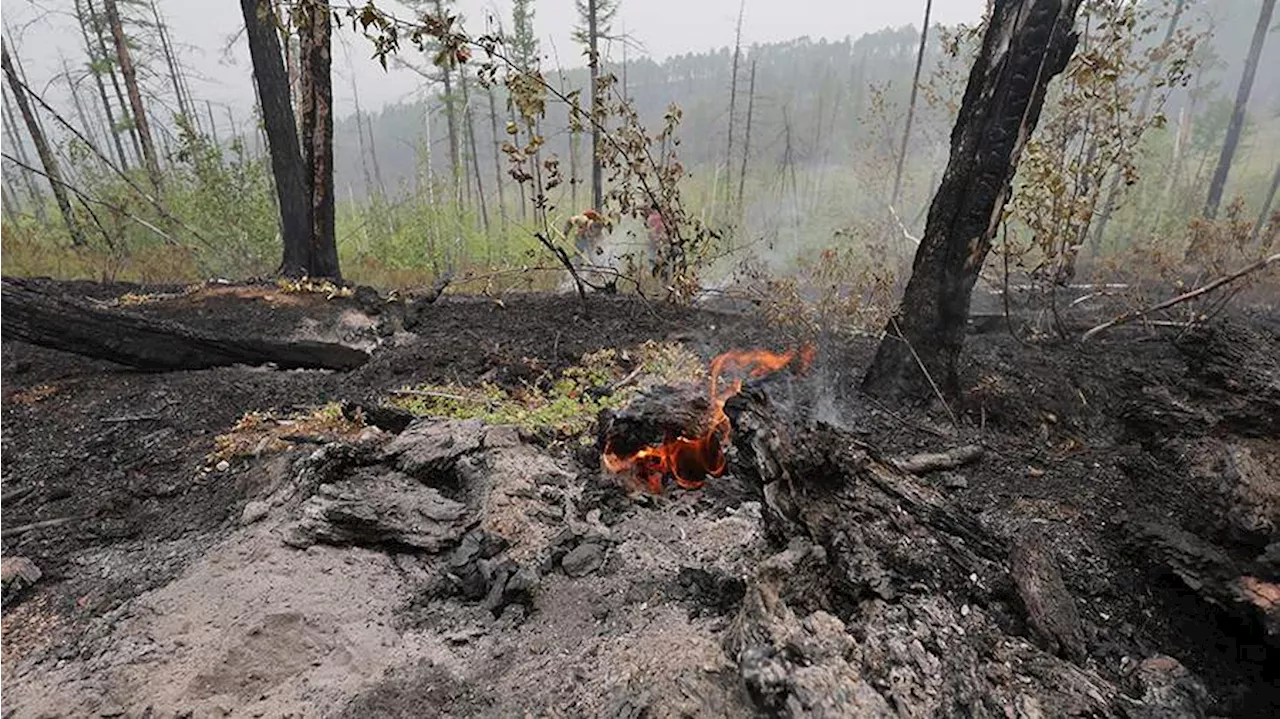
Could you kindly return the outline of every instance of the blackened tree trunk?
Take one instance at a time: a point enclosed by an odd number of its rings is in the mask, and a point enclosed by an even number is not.
[[[1203,214],[1205,218],[1211,219],[1215,217],[1222,200],[1227,179],[1243,128],[1247,106],[1256,74],[1259,60],[1275,7],[1275,0],[1263,0],[1257,23],[1238,89],[1232,115],[1230,119],[1219,160],[1212,178]]]
[[[24,281],[5,278],[0,289],[6,314],[2,337],[147,370],[191,370],[240,364],[259,365],[271,363],[282,369],[299,368],[352,369],[366,363],[369,353],[342,344],[304,340],[300,341],[216,334],[131,312],[97,307],[85,301],[46,292]]]
[[[127,109],[128,104],[116,73],[116,63],[108,49],[102,27],[102,19],[98,16],[94,6],[92,0],[86,0],[88,14],[88,18],[92,25],[98,48],[98,53],[95,60],[100,61],[106,65],[108,75],[118,104],[121,110],[121,121],[129,135],[135,160],[140,164],[143,157],[136,126]],[[123,163],[122,168],[127,169],[127,163]]]
[[[54,196],[67,228],[73,245],[85,245],[85,239],[72,211],[57,161],[32,110],[25,93],[25,86],[20,79],[9,54],[8,46],[0,47],[0,57],[4,73],[20,113],[32,138],[44,171],[50,182]]]
[[[267,138],[279,208],[284,249],[281,270],[285,275],[300,276],[308,272],[312,230],[310,188],[299,145],[296,122],[290,100],[290,83],[283,62],[270,0],[241,0],[263,122]]]
[[[888,327],[863,384],[865,391],[891,399],[929,400],[938,393],[953,394],[958,390],[956,363],[962,347],[972,290],[996,232],[1022,149],[1037,124],[1049,80],[1064,70],[1078,40],[1072,26],[1081,0],[995,0],[982,47],[973,65],[952,136],[950,160],[930,208],[925,230],[900,307]]]
[[[313,225],[308,255],[307,274],[312,277],[340,279],[340,275],[335,232],[335,212],[331,67],[331,10],[327,4],[318,0],[303,0],[299,25],[300,48],[302,136],[303,152],[310,190],[310,211]]]
[[[499,210],[499,215],[504,233],[506,229],[508,220],[502,169],[503,154],[501,150],[502,138],[499,132],[498,114],[495,96],[492,86],[488,86],[486,91],[489,107],[489,115],[495,166],[495,180]]]
[[[26,165],[31,165],[25,144],[20,140],[17,129],[17,122],[9,101],[8,95],[4,95],[3,102],[4,121],[3,123],[5,138],[21,162]],[[28,198],[31,202],[38,220],[43,223],[47,220],[44,208],[43,197],[30,172],[21,172]]]
[[[138,137],[142,150],[144,163],[155,187],[160,187],[162,180],[153,138],[138,82],[135,68],[115,0],[104,0],[104,8],[115,46],[117,59],[128,95]]]

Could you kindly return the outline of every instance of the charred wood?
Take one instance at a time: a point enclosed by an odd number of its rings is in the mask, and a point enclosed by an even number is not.
[[[2,331],[4,340],[16,340],[146,370],[192,370],[240,364],[254,365],[273,364],[283,369],[304,368],[347,370],[363,365],[370,358],[367,352],[340,344],[314,341],[290,341],[261,338],[224,336],[127,311],[103,309],[81,300],[40,291],[18,280],[4,279],[2,289],[3,305],[7,313]]]

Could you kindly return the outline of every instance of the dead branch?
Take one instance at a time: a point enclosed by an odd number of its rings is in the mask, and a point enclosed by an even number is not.
[[[1254,272],[1264,269],[1274,262],[1280,261],[1280,252],[1261,259],[1234,272],[1219,278],[1199,288],[1187,292],[1150,307],[1128,312],[1092,328],[1082,335],[1081,342],[1087,341],[1094,336],[1110,328],[1136,320],[1154,312],[1163,310],[1206,294],[1218,288],[1231,283]]]
[[[7,528],[0,532],[0,538],[6,539],[24,534],[30,531],[54,527],[72,522],[81,518],[76,516],[62,517],[34,522],[16,527]]]
[[[984,455],[984,448],[978,445],[964,445],[944,452],[932,453],[922,453],[892,460],[891,463],[900,470],[915,475],[927,474],[934,471],[954,469],[978,461]]]

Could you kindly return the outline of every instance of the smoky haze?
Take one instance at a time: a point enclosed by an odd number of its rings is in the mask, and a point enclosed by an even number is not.
[[[253,105],[250,64],[242,32],[243,19],[238,4],[230,1],[161,0],[158,6],[169,22],[184,63],[193,74],[193,94],[247,114]],[[631,56],[647,55],[658,61],[684,53],[701,52],[733,45],[740,0],[632,0],[622,3],[613,30],[632,38]],[[834,40],[921,21],[922,5],[859,1],[794,0],[787,3],[745,2],[742,31],[743,45],[782,41],[805,36]],[[83,52],[79,33],[70,12],[71,0],[8,0],[3,7],[3,26],[13,33],[29,74],[37,86],[47,86],[60,69],[60,57],[79,58]],[[361,102],[367,111],[413,98],[421,90],[422,78],[410,70],[393,67],[385,71],[371,56],[371,44],[349,28],[336,34],[334,53],[334,99],[340,115],[354,110],[351,79],[358,82]],[[545,68],[583,66],[581,48],[572,42],[571,33],[578,21],[573,0],[545,0],[535,3],[535,27],[541,39]],[[463,0],[455,5],[473,35],[496,28],[496,18],[509,29],[511,12],[510,1]],[[934,3],[932,22],[947,24],[977,21],[984,6],[983,0],[942,0]],[[413,12],[400,3],[384,2],[378,5],[405,18]],[[614,60],[621,58],[622,48],[616,44],[605,51]]]

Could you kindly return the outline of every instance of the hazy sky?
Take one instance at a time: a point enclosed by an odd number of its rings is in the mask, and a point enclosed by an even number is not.
[[[243,23],[239,3],[234,0],[158,0],[162,12],[167,16],[185,65],[192,70],[194,95],[245,113],[252,104],[251,67],[242,35],[237,37]],[[836,40],[892,26],[921,23],[924,3],[884,2],[880,0],[746,0],[743,27],[743,43],[780,41],[803,36]],[[740,0],[623,0],[615,25],[617,31],[624,29],[653,57],[661,59],[671,55],[732,45]],[[17,34],[17,45],[34,86],[43,88],[58,71],[60,54],[74,60],[82,56],[79,34],[68,14],[73,0],[4,0],[3,25]],[[351,77],[354,72],[363,106],[369,109],[412,97],[421,87],[421,79],[411,71],[394,68],[385,72],[371,59],[368,41],[348,30],[334,39],[334,92],[340,115],[352,108]],[[536,24],[548,62],[569,67],[582,64],[581,50],[573,46],[569,36],[576,19],[574,0],[536,0]],[[510,28],[510,0],[460,0],[456,5],[472,35],[484,30],[487,16],[502,17],[504,26]],[[937,0],[930,24],[977,20],[986,0]],[[410,14],[401,4],[383,1],[380,6],[406,16]],[[405,56],[421,64],[423,59],[410,50]],[[63,93],[57,88],[50,93],[56,97]]]

